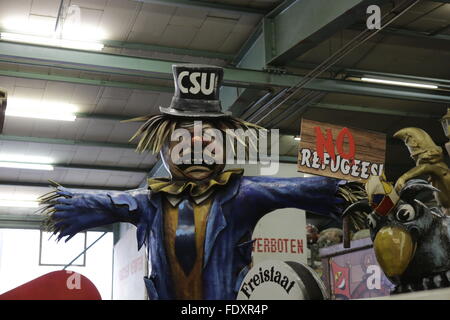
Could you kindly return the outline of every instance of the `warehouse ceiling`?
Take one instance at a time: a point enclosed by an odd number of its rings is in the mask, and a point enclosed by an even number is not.
[[[39,103],[60,101],[77,106],[77,119],[72,122],[26,118],[6,115],[0,141],[0,154],[18,154],[26,156],[47,156],[54,160],[54,171],[0,168],[0,194],[26,194],[32,197],[46,192],[47,179],[51,179],[67,186],[96,189],[131,189],[141,185],[158,160],[155,155],[134,153],[134,144],[127,142],[140,124],[119,122],[140,115],[158,113],[158,106],[168,106],[174,91],[169,68],[172,63],[186,62],[212,64],[225,67],[225,88],[222,93],[224,107],[249,120],[262,106],[255,104],[262,96],[272,97],[282,89],[293,85],[365,29],[364,14],[352,15],[350,2],[367,5],[367,1],[342,1],[350,6],[339,15],[340,24],[314,25],[321,17],[310,14],[314,10],[333,11],[339,8],[317,7],[321,1],[302,1],[312,6],[299,10],[300,1],[254,1],[118,0],[1,0],[0,22],[1,32],[33,25],[66,28],[75,7],[80,9],[80,26],[93,28],[102,34],[101,41],[105,46],[101,52],[72,50],[0,40],[0,86],[8,91],[8,99],[25,99],[36,102],[36,112],[39,113]],[[390,25],[346,55],[322,73],[303,90],[315,90],[292,113],[289,107],[293,101],[288,101],[272,111],[260,124],[281,129],[283,134],[280,151],[285,161],[295,162],[297,143],[293,138],[299,133],[301,117],[393,134],[396,130],[408,126],[418,126],[428,131],[439,145],[447,142],[438,122],[450,104],[450,26],[450,4],[446,1],[420,1]],[[318,30],[312,42],[296,40],[288,58],[275,59],[269,64],[264,63],[264,51],[258,47],[258,37],[268,38],[268,21],[274,21],[294,35],[302,22]],[[388,137],[388,175],[393,178],[413,165],[403,144]],[[364,75],[439,83],[439,90],[414,89],[395,86],[362,84],[359,79]],[[384,14],[403,1],[380,1]],[[0,208],[2,218],[11,213],[30,213],[32,210]],[[289,20],[283,17],[293,12],[297,18]],[[288,39],[278,39],[273,43],[286,43]]]

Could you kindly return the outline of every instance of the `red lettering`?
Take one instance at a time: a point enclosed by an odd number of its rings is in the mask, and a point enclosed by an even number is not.
[[[316,137],[316,150],[321,162],[325,161],[324,160],[324,151],[326,150],[327,152],[330,156],[333,161],[335,161],[335,148],[333,142],[333,137],[331,129],[327,129],[326,132],[327,135],[326,138],[324,137],[320,127],[316,126],[318,127],[313,128],[315,129]]]
[[[281,252],[285,251],[283,249],[283,241],[282,239],[278,239],[277,242],[277,248],[278,250],[276,251]]]
[[[295,239],[291,239],[290,244],[291,248],[290,252],[293,253],[297,253],[294,251],[295,247]]]
[[[303,239],[298,239],[297,242],[298,252],[299,254],[303,254]]]
[[[270,239],[271,245],[271,252],[276,252],[276,239],[272,238]]]
[[[256,238],[253,245],[253,251],[257,252],[286,253],[294,253],[303,254],[303,239],[274,238]]]
[[[343,128],[340,132],[337,138],[336,143],[337,150],[340,156],[352,162],[352,165],[355,157],[355,143],[354,138],[349,129],[347,128]],[[344,150],[344,140],[346,136],[348,140],[349,149],[347,153]]]
[[[255,238],[254,247],[254,252],[255,250],[255,246],[256,248],[256,252],[259,252],[263,251],[261,249],[261,242],[260,244],[261,238],[257,238],[256,240]]]
[[[264,239],[264,252],[269,252],[270,250],[269,243],[269,239],[265,238]]]

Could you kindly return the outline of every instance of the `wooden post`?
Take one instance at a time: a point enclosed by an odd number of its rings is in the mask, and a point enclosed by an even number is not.
[[[346,216],[344,217],[343,218],[343,247],[345,248],[349,248],[351,247],[350,242],[350,237],[349,222],[349,218],[350,217]]]

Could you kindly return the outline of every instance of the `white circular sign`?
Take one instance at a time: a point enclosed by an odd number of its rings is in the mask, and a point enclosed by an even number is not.
[[[306,216],[303,210],[288,208],[274,211],[266,215],[260,219],[255,228],[252,236],[253,244],[252,258],[254,265],[265,260],[294,261],[307,264]]]
[[[311,269],[304,265],[296,262],[284,262],[276,260],[267,260],[254,266],[247,274],[242,282],[238,293],[237,300],[297,300],[320,299],[324,299],[326,295],[324,286]]]

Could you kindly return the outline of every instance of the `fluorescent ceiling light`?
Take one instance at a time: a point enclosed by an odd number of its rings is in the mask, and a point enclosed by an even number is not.
[[[95,27],[85,26],[81,26],[74,24],[65,24],[61,33],[61,37],[62,39],[78,41],[85,41],[98,42],[106,38],[105,33],[100,29]]]
[[[106,34],[103,29],[93,25],[83,24],[75,19],[66,19],[63,24],[58,24],[58,30],[55,30],[56,18],[30,14],[25,17],[15,16],[10,16],[3,19],[2,23],[4,34],[4,40],[16,41],[40,44],[54,46],[59,46],[71,48],[98,51],[103,49],[103,44],[98,43],[107,38]]]
[[[73,104],[45,101],[38,101],[30,99],[9,98],[5,114],[8,116],[24,117],[31,118],[55,120],[66,121],[75,121],[77,109]]]
[[[42,36],[50,36],[55,33],[55,28],[56,18],[52,17],[48,17],[33,15],[27,15],[27,17],[8,17],[2,21],[3,30],[18,33],[39,35]]]
[[[74,40],[61,39],[53,37],[46,37],[31,35],[13,33],[5,32],[0,33],[0,38],[3,40],[26,43],[67,48],[85,50],[97,51],[101,51],[104,47],[103,43],[95,42],[90,42],[86,41]]]
[[[0,161],[11,162],[15,162],[34,163],[45,164],[49,164],[53,163],[54,160],[51,158],[43,156],[29,156],[21,155],[5,154],[1,154],[0,152]]]
[[[25,163],[17,162],[8,162],[0,161],[0,167],[9,168],[23,169],[40,170],[49,171],[53,171],[54,167],[52,165],[44,164]]]
[[[17,200],[8,200],[0,199],[0,207],[20,207],[35,208],[39,207],[39,205],[38,201],[34,201],[24,200],[21,201]]]
[[[301,141],[301,137],[299,136],[294,136],[294,140],[299,141]]]
[[[14,155],[10,155],[0,154],[0,167],[9,168],[25,169],[40,170],[51,171],[55,168],[51,164],[54,160],[48,157],[34,156]]]
[[[39,202],[38,201],[37,196],[32,196],[24,194],[23,195],[17,194],[0,194],[0,206],[7,207],[22,207],[35,208],[39,206]]]
[[[2,20],[3,31],[7,32],[40,36],[46,37],[59,36],[59,38],[70,40],[85,41],[100,41],[103,39],[108,38],[104,30],[94,25],[85,24],[71,19],[66,19],[63,24],[58,24],[58,30],[55,31],[56,17],[50,17],[30,14],[25,17],[14,16],[10,16]]]
[[[413,87],[427,89],[438,89],[438,86],[436,85],[427,84],[411,82],[382,79],[363,77],[362,76],[361,81],[367,82],[384,84],[402,86]]]

